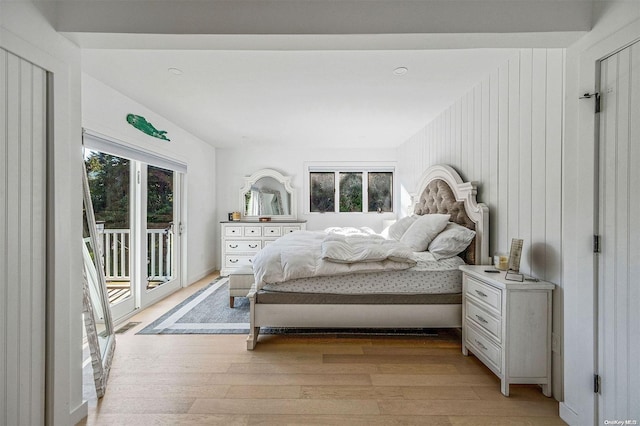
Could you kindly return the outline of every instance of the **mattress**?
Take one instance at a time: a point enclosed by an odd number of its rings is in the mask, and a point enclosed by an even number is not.
[[[374,272],[304,278],[292,280],[281,283],[267,283],[261,289],[270,292],[352,295],[359,294],[409,294],[457,294],[462,292],[462,274],[458,267],[465,262],[458,256],[437,261],[427,252],[414,254],[417,264],[413,268],[397,271]]]

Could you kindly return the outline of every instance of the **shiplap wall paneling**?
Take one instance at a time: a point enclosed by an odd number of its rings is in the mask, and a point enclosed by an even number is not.
[[[564,103],[564,73],[565,53],[563,49],[522,49],[479,82],[450,107],[398,148],[399,168],[402,185],[413,190],[421,173],[430,165],[444,162],[456,168],[464,179],[479,183],[478,199],[488,205],[490,210],[490,253],[508,253],[512,237],[525,239],[521,267],[521,271],[559,285],[554,294],[554,318],[553,331],[560,339],[562,335],[561,231],[562,123]],[[562,354],[556,351],[553,358],[554,396],[562,400]],[[444,126],[445,132],[437,131]]]
[[[45,221],[46,217],[46,71],[0,48],[0,180],[0,274],[2,281],[0,297],[0,367],[3,372],[0,387],[0,424],[14,425],[23,424],[44,424],[44,392],[46,245]]]
[[[602,378],[602,388],[599,397],[599,414],[601,423],[608,419],[640,419],[640,364],[637,359],[640,348],[640,315],[637,310],[640,305],[640,287],[637,280],[640,275],[640,227],[637,219],[640,214],[640,200],[634,193],[640,185],[640,113],[640,43],[636,43],[601,62],[601,76],[602,110],[600,118],[600,231],[603,240],[599,268],[599,373]]]
[[[555,283],[560,282],[560,236],[561,202],[560,184],[561,170],[564,53],[562,49],[523,49],[484,78],[455,103],[399,148],[400,168],[419,169],[403,173],[402,177],[412,176],[412,180],[403,184],[408,188],[413,188],[422,172],[430,165],[443,162],[456,168],[464,179],[479,182],[478,198],[489,206],[491,215],[490,253],[509,253],[511,238],[523,238],[525,243],[521,265],[521,271]]]

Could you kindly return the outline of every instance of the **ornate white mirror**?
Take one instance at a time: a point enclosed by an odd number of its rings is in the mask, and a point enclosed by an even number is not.
[[[296,220],[296,205],[295,192],[291,185],[291,178],[271,169],[262,169],[245,178],[245,182],[240,191],[240,210],[245,218],[250,219],[257,219],[260,217],[268,217],[277,220]]]
[[[86,332],[86,336],[91,358],[96,394],[99,399],[104,395],[112,359],[115,348],[115,340],[114,329],[110,310],[102,257],[102,251],[98,241],[96,225],[86,172],[83,166],[83,228],[82,247],[84,268],[83,273],[84,280],[83,285],[83,314]]]

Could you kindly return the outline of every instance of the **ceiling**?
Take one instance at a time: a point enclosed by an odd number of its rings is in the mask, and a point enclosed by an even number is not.
[[[73,0],[41,2],[41,9],[56,28],[81,47],[83,71],[161,115],[211,145],[222,148],[262,146],[292,148],[388,148],[401,144],[505,61],[519,47],[565,47],[590,29],[591,7],[587,0],[233,0]],[[404,76],[393,73],[398,66],[408,68]],[[181,70],[180,75],[169,72],[172,67]]]
[[[87,49],[82,53],[83,69],[86,73],[121,92],[175,123],[204,141],[218,147],[257,146],[304,147],[393,147],[405,141],[506,59],[512,50],[504,49],[398,51],[207,51],[159,50],[107,50]],[[403,75],[393,74],[397,67],[406,67],[408,71]],[[182,70],[181,76],[169,72],[173,67]]]

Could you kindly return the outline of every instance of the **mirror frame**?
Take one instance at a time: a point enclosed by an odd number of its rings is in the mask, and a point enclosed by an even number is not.
[[[86,332],[91,358],[96,394],[98,398],[102,398],[105,393],[115,347],[115,332],[109,304],[105,277],[102,256],[94,256],[94,264],[98,281],[98,289],[100,293],[102,306],[104,314],[105,331],[107,335],[107,343],[103,354],[100,347],[97,329],[97,323],[91,298],[88,279],[83,266],[83,310]],[[96,255],[100,249],[98,242],[98,236],[86,170],[83,163],[83,193],[84,213],[89,231],[90,241]],[[86,244],[83,237],[82,244]]]
[[[239,201],[240,211],[243,218],[251,219],[253,218],[257,219],[264,216],[247,216],[245,206],[245,195],[258,180],[264,177],[270,177],[276,180],[283,185],[285,190],[290,194],[289,213],[288,215],[263,215],[266,217],[270,217],[276,220],[297,220],[297,207],[296,192],[291,184],[291,177],[283,175],[277,171],[272,169],[262,169],[257,171],[250,176],[244,178],[245,181],[239,192]]]

